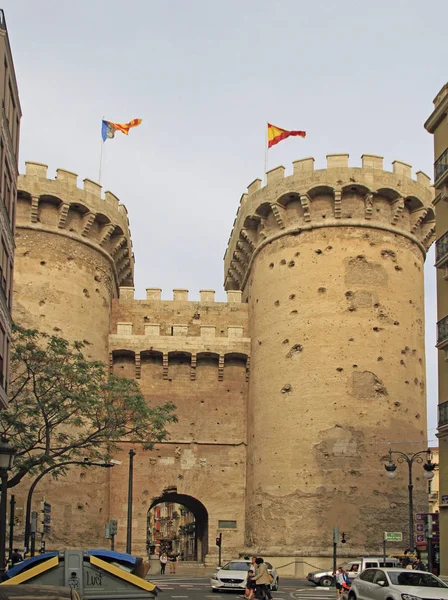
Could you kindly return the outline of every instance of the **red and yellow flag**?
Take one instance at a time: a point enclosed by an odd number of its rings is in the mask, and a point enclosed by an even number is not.
[[[128,136],[130,128],[136,127],[142,123],[142,119],[134,119],[129,122],[125,124],[120,124],[108,121],[102,120],[102,137],[104,142],[106,139],[114,137],[116,131],[119,131]]]
[[[283,140],[291,136],[295,136],[306,137],[306,131],[291,130],[291,131],[280,128],[268,123],[268,148],[270,148],[274,145]]]

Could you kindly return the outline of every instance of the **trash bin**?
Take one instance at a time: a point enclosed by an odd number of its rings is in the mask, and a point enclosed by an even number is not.
[[[86,600],[106,599],[111,600],[136,600],[140,599],[149,600],[157,598],[158,587],[143,578],[147,571],[142,559],[131,555],[104,550],[92,550],[84,551],[68,550],[60,553],[55,552],[43,554],[26,560],[18,564],[6,571],[5,580],[1,585],[31,584],[38,585],[60,586],[76,590]]]

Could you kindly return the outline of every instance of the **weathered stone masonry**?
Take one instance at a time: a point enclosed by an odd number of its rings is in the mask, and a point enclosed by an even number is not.
[[[76,175],[60,170],[55,181],[46,179],[46,167],[28,162],[26,176],[19,178],[16,318],[48,331],[59,331],[68,339],[85,339],[92,356],[108,362],[111,372],[136,379],[150,402],[173,400],[180,421],[172,427],[170,440],[149,453],[136,449],[133,536],[135,553],[145,551],[147,511],[157,497],[185,499],[208,513],[197,536],[201,559],[217,553],[214,543],[221,521],[236,521],[236,528],[224,530],[227,556],[244,550],[272,557],[306,557],[307,562],[325,561],[331,552],[331,528],[338,523],[350,537],[350,553],[378,551],[383,530],[406,530],[407,501],[404,469],[393,483],[386,480],[380,459],[390,442],[415,442],[408,449],[421,449],[426,435],[423,279],[424,254],[434,238],[433,192],[427,176],[420,172],[413,181],[409,165],[396,161],[391,172],[383,171],[382,158],[364,154],[361,168],[349,168],[347,155],[329,155],[326,169],[314,170],[314,159],[295,161],[293,175],[285,178],[283,166],[268,172],[266,186],[256,179],[241,199],[225,258],[227,302],[215,302],[213,290],[201,290],[199,301],[190,299],[187,290],[174,290],[173,300],[161,300],[161,290],[148,287],[145,300],[134,300],[132,251],[126,211],[109,192],[102,200],[100,187],[86,179],[83,191],[76,188]],[[119,519],[119,547],[124,547],[125,534],[128,445],[123,444],[122,463],[109,474],[88,473],[92,485],[79,486],[80,476],[75,470],[65,481],[47,483],[47,491],[61,510],[55,513],[55,538],[71,537],[76,545],[102,545],[102,526],[110,517]],[[425,484],[416,478],[415,506],[425,509]]]

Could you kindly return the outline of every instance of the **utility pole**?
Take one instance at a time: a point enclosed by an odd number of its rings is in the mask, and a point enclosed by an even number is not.
[[[131,554],[132,550],[132,515],[133,493],[133,460],[136,453],[132,448],[129,452],[129,463],[128,486],[128,500],[127,523],[126,553]]]
[[[337,567],[337,544],[339,541],[339,528],[338,526],[334,526],[333,531],[333,571],[336,575]]]
[[[13,540],[14,530],[15,508],[15,504],[16,504],[14,495],[11,495],[10,502],[10,510],[9,533],[9,561],[11,561],[11,559],[13,551]]]

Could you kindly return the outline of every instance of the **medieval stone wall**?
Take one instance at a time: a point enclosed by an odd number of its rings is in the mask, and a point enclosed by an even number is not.
[[[401,450],[417,451],[425,448],[426,430],[423,279],[424,252],[434,237],[433,193],[427,176],[420,172],[414,182],[409,165],[395,161],[392,172],[382,171],[382,158],[363,155],[362,168],[348,168],[348,155],[328,155],[327,169],[315,170],[313,158],[295,162],[293,175],[285,178],[283,166],[268,172],[265,188],[257,179],[242,198],[225,259],[227,289],[240,289],[249,306],[249,334],[251,338],[251,373],[248,404],[248,451],[246,505],[246,542],[253,553],[316,556],[331,555],[331,528],[338,524],[350,539],[350,553],[376,551],[383,531],[405,530],[408,505],[405,467],[393,483],[388,480],[381,460],[392,441]],[[425,511],[427,504],[426,485],[421,473],[416,473],[415,505]]]
[[[133,546],[136,552],[144,552],[146,541],[146,518],[153,499],[162,495],[165,489],[176,489],[177,501],[187,496],[201,503],[208,513],[208,526],[204,541],[200,540],[203,559],[208,554],[216,552],[215,539],[220,530],[219,521],[236,521],[236,528],[223,530],[226,554],[230,556],[237,554],[244,544],[244,514],[247,418],[246,407],[250,341],[248,337],[247,304],[241,304],[241,292],[229,292],[227,302],[214,302],[214,291],[203,290],[199,301],[189,300],[187,290],[174,290],[173,301],[161,300],[161,290],[152,288],[147,290],[147,300],[134,300],[133,289],[121,287],[119,300],[114,300],[111,331],[109,339],[111,371],[115,374],[137,379],[149,403],[155,404],[171,400],[175,404],[179,422],[170,426],[170,438],[150,453],[136,448],[134,487]],[[130,447],[123,446],[123,466],[113,468],[111,486],[111,515],[119,521],[118,547],[124,548],[127,506],[126,501],[128,459],[125,453]]]

